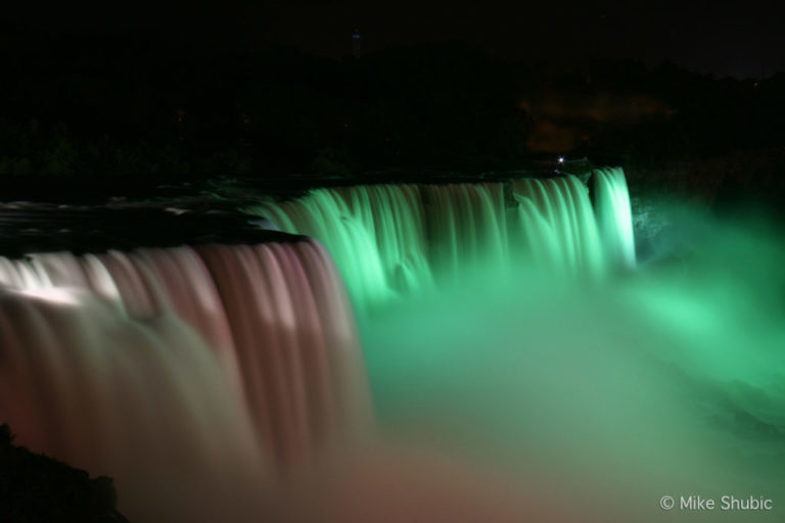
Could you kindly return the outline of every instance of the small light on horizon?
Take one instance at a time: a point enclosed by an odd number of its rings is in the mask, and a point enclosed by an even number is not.
[[[355,58],[359,58],[361,56],[363,49],[363,38],[361,33],[359,29],[355,29],[352,34],[352,53]]]
[[[557,161],[558,161],[559,164],[564,164],[565,162],[565,158],[563,156],[559,156]]]

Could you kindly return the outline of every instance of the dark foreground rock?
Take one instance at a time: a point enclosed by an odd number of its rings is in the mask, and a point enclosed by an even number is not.
[[[116,495],[112,479],[105,477],[91,479],[86,472],[76,469],[48,457],[14,445],[12,433],[7,425],[1,425],[0,430],[0,522],[25,523],[72,523],[122,523],[128,521],[116,509]]]

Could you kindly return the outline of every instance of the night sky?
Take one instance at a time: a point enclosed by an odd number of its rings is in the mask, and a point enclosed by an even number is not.
[[[638,1],[571,1],[509,2],[466,0],[420,2],[413,0],[384,0],[372,2],[355,0],[291,0],[269,1],[237,0],[179,0],[167,2],[20,2],[5,9],[1,18],[49,33],[150,35],[181,43],[253,48],[271,42],[294,46],[311,53],[340,57],[351,52],[351,32],[355,27],[362,31],[366,53],[395,46],[452,40],[477,45],[507,59],[579,61],[589,58],[633,58],[653,63],[669,60],[701,72],[740,77],[768,75],[785,68],[785,22],[779,2],[762,0]]]

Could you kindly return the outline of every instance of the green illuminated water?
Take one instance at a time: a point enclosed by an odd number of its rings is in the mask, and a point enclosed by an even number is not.
[[[269,219],[284,231],[309,235],[323,242],[336,261],[357,307],[362,312],[391,301],[394,297],[424,291],[432,287],[461,281],[467,271],[479,266],[490,267],[499,273],[514,272],[517,265],[534,262],[563,274],[597,276],[618,265],[633,267],[635,260],[629,199],[622,169],[603,169],[592,174],[596,204],[592,206],[588,187],[573,175],[542,180],[526,179],[492,183],[436,185],[383,185],[313,190],[299,199],[284,202],[268,201],[247,211]]]
[[[757,223],[722,223],[700,213],[664,211],[673,224],[656,242],[656,262],[636,267],[630,200],[622,171],[597,170],[587,186],[574,177],[470,185],[381,187],[315,191],[295,202],[266,204],[255,210],[288,231],[312,234],[324,242],[338,262],[360,312],[385,304],[376,314],[359,314],[363,342],[381,433],[482,468],[505,471],[521,498],[569,507],[584,521],[781,521],[785,519],[785,248],[781,233]],[[775,510],[760,513],[716,510],[701,512],[661,511],[658,502],[663,495],[712,497],[719,504],[722,496],[771,498]]]
[[[596,203],[598,225],[606,251],[610,257],[623,267],[632,268],[635,264],[635,248],[629,192],[624,174],[621,169],[599,169],[594,172],[594,192]]]
[[[534,480],[537,486],[524,490],[535,499],[556,499],[582,513],[604,514],[597,521],[782,521],[785,516],[785,249],[779,236],[746,226],[742,228],[714,223],[707,216],[682,216],[677,227],[687,239],[689,254],[661,265],[603,279],[593,285],[570,285],[557,275],[530,266],[499,283],[480,270],[464,277],[463,285],[389,307],[383,315],[362,319],[364,345],[380,423],[388,434],[475,460],[509,472],[523,483]],[[700,514],[662,511],[657,504],[662,495],[720,497],[724,495],[770,497],[776,510],[762,514],[715,511]]]
[[[325,244],[340,270],[356,304],[360,307],[388,300],[397,289],[423,286],[430,282],[430,268],[424,256],[425,248],[423,209],[419,188],[412,186],[371,186],[346,189],[320,189],[312,191],[304,198],[284,203],[268,203],[250,210],[271,220],[284,231],[312,236]]]

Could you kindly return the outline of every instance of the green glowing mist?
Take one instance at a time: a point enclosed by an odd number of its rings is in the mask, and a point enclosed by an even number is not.
[[[715,223],[704,216],[681,214],[676,227],[690,238],[680,257],[633,272],[613,274],[591,285],[572,285],[555,273],[542,272],[536,265],[522,266],[500,283],[482,271],[464,275],[463,284],[388,307],[382,315],[362,318],[363,339],[379,421],[387,434],[454,452],[456,456],[470,455],[524,478],[535,478],[543,489],[568,505],[620,516],[606,521],[782,521],[785,509],[785,249],[780,236],[762,232],[759,224],[739,227]],[[766,496],[774,499],[775,511],[763,514],[716,512],[702,514],[666,513],[657,506],[661,495]]]
[[[587,186],[574,176],[470,185],[361,187],[313,191],[297,201],[263,204],[252,212],[268,217],[286,231],[310,234],[321,240],[333,254],[349,286],[357,308],[378,421],[383,435],[505,471],[530,494],[556,500],[599,521],[783,521],[785,508],[785,250],[780,235],[756,223],[724,224],[694,213],[670,211],[672,226],[652,244],[654,262],[637,267],[628,189],[621,169],[596,170]],[[658,500],[663,496],[771,497],[776,509],[765,513],[661,511]]]

